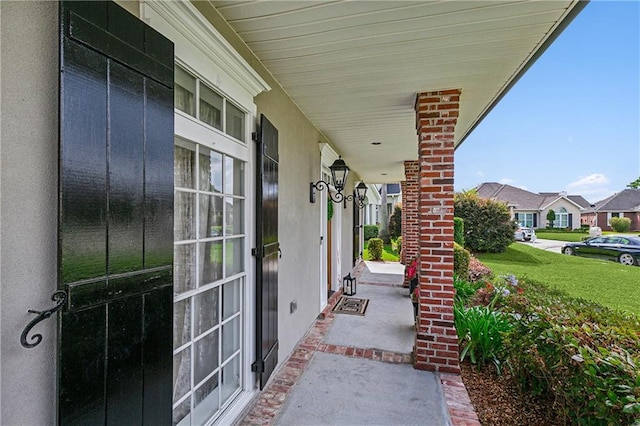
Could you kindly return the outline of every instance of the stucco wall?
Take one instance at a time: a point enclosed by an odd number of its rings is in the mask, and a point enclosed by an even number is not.
[[[25,349],[18,342],[23,329],[35,315],[27,313],[27,309],[43,310],[54,306],[50,298],[56,288],[57,213],[58,71],[57,3],[48,1],[40,2],[13,2],[1,1],[0,6],[1,32],[1,58],[0,114],[1,120],[0,224],[1,352],[1,402],[0,425],[55,425],[55,355],[56,323],[54,318],[43,321],[33,330],[43,336],[42,344],[32,349]]]
[[[309,199],[309,182],[317,181],[320,175],[321,160],[319,142],[328,142],[323,136],[309,121],[216,10],[205,2],[192,2],[200,11],[272,88],[270,92],[263,92],[254,99],[259,113],[264,113],[279,131],[279,239],[283,253],[279,267],[279,320],[280,362],[289,353],[304,334],[319,313],[321,296],[320,273],[320,203],[310,204]],[[348,208],[343,211],[341,262],[342,277],[351,271],[352,238],[350,232],[352,221],[352,210]],[[291,315],[289,307],[292,300],[297,300],[298,310]],[[356,176],[352,175],[347,193],[351,193]]]

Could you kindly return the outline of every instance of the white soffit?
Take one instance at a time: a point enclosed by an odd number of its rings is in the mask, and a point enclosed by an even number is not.
[[[210,0],[209,4],[216,8],[283,87],[315,126],[327,136],[349,166],[367,182],[396,182],[404,180],[404,160],[417,160],[417,140],[413,106],[418,92],[461,88],[462,92],[459,119],[455,136],[456,146],[460,144],[533,59],[549,37],[566,21],[573,17],[570,12],[579,3],[575,1],[384,1],[220,1]],[[371,146],[372,141],[382,145]]]

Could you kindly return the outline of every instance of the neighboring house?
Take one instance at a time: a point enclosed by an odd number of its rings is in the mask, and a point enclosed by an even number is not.
[[[380,209],[382,204],[382,184],[370,186],[376,194],[371,194],[367,191],[367,204],[365,208],[364,224],[379,224],[381,215]],[[393,214],[395,206],[402,206],[402,196],[400,184],[394,183],[396,184],[385,184],[387,189],[387,196],[386,207],[389,218]]]
[[[551,192],[535,193],[512,186],[493,182],[480,184],[476,189],[479,197],[501,201],[506,203],[513,219],[521,225],[534,228],[544,228],[550,225],[546,218],[549,211],[554,210],[556,219],[553,224],[553,228],[564,228],[579,229],[581,224],[580,218],[583,211],[589,207],[589,203],[580,195],[568,195],[564,192]]]
[[[640,189],[628,188],[592,205],[582,213],[581,220],[586,224],[599,227],[603,230],[611,230],[609,222],[612,217],[628,217],[631,221],[631,230],[636,231],[640,231]]]
[[[300,1],[181,1],[123,0],[116,2],[0,1],[2,30],[0,233],[2,425],[104,424],[133,425],[235,425],[284,363],[341,286],[341,278],[352,272],[361,251],[363,209],[339,200],[360,184],[403,183],[403,256],[421,258],[421,294],[412,360],[415,368],[446,373],[460,373],[458,345],[453,320],[453,245],[454,151],[586,5],[584,1],[522,2],[486,2]],[[331,178],[331,166],[342,161],[351,169],[347,177]],[[57,303],[61,309],[29,329],[28,324]],[[332,362],[342,362],[341,355],[331,354]]]

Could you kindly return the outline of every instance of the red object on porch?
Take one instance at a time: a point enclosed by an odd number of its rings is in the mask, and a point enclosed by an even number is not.
[[[419,188],[419,297],[418,318],[414,354],[414,367],[418,369],[454,373],[461,373],[458,358],[458,342],[454,325],[453,308],[454,292],[453,281],[454,153],[454,133],[459,110],[460,89],[435,92],[418,93],[415,106],[419,148],[420,181]]]

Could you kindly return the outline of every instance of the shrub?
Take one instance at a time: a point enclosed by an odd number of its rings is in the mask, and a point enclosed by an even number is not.
[[[612,217],[609,222],[610,225],[614,231],[619,232],[628,232],[631,226],[631,219],[626,217]]]
[[[459,244],[454,242],[454,274],[457,274],[459,276],[464,277],[468,276],[469,270],[470,255],[469,251]]]
[[[464,221],[462,218],[458,217],[454,217],[454,241],[458,244],[463,247],[465,246],[464,231]]]
[[[383,248],[383,240],[379,238],[371,238],[368,243],[368,249],[371,260],[375,260],[377,261],[382,260]]]
[[[554,223],[556,219],[556,215],[554,210],[550,209],[547,213],[546,218],[547,219],[549,228],[553,228],[554,227]]]
[[[377,236],[379,231],[379,227],[376,225],[370,224],[372,225],[364,225],[364,240],[367,241],[372,238],[376,238]]]
[[[389,220],[389,224],[388,228],[389,232],[391,238],[396,239],[401,236],[402,228],[402,208],[398,206],[395,206],[394,211]]]
[[[474,256],[471,256],[469,263],[468,280],[472,282],[477,282],[492,275],[491,269],[486,266]]]
[[[524,388],[536,394],[549,394],[554,398],[557,411],[564,419],[565,424],[597,424],[608,425],[637,424],[640,417],[640,319],[634,315],[612,310],[596,303],[570,297],[558,291],[546,289],[542,284],[525,283],[521,280],[520,285],[525,287],[524,294],[508,298],[505,307],[518,320],[504,338],[504,348],[507,353],[508,363]]]
[[[401,236],[397,238],[396,242],[397,252],[400,254],[402,250],[402,238]]]
[[[516,224],[511,218],[506,203],[480,198],[473,190],[460,193],[456,193],[454,201],[455,215],[464,220],[464,233],[465,247],[474,252],[503,252],[513,241]]]

